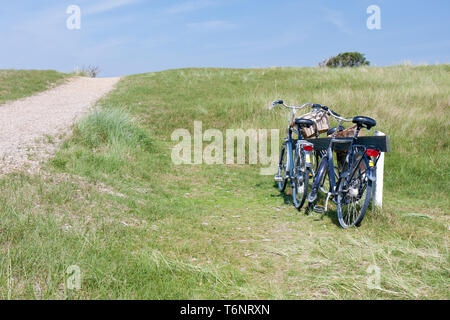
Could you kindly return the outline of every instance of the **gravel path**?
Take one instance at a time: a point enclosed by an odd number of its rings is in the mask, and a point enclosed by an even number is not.
[[[0,174],[10,172],[20,168],[24,168],[30,171],[39,167],[39,163],[54,152],[58,146],[61,139],[69,130],[71,126],[79,117],[93,106],[95,102],[114,88],[120,78],[97,78],[75,77],[64,84],[31,97],[0,105]]]

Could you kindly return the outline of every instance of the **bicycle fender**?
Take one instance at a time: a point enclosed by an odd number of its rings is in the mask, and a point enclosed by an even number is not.
[[[368,170],[368,174],[367,175],[368,179],[374,182],[376,181],[376,172],[373,168],[369,168]]]

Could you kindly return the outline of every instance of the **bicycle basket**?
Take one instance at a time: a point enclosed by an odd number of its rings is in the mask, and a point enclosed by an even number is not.
[[[339,138],[349,138],[354,137],[355,134],[357,129],[357,126],[355,125],[337,133],[336,132],[336,137]],[[348,152],[347,150],[337,151],[336,149],[336,156],[338,164],[339,170],[341,170],[344,168],[346,159]],[[361,131],[360,131],[358,135],[358,137],[363,135]],[[332,135],[328,136],[331,137],[331,136]]]
[[[357,129],[357,125],[352,126],[344,130],[338,132],[336,135],[337,138],[341,137],[342,138],[353,137],[355,134]],[[358,135],[358,137],[362,136],[362,131],[360,131]]]
[[[317,130],[318,134],[326,132],[330,129],[329,121],[329,117],[328,114],[321,110],[315,110],[302,116],[302,118],[312,120],[315,124],[316,125],[308,128],[303,128],[302,130],[302,134],[304,138],[309,138],[314,136]]]

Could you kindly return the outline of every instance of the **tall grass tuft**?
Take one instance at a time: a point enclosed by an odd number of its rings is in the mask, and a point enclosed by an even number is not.
[[[107,145],[113,147],[120,147],[124,149],[133,148],[143,149],[149,151],[152,145],[152,143],[146,132],[135,124],[131,118],[125,111],[118,109],[96,109],[88,116],[78,123],[74,129],[74,142],[75,142],[90,148],[96,148]]]
[[[138,126],[129,114],[122,110],[118,109],[97,109],[77,123],[73,130],[73,136],[65,142],[62,148],[52,161],[53,165],[60,169],[64,169],[70,166],[72,171],[80,173],[95,178],[104,173],[109,174],[113,173],[119,174],[123,171],[126,164],[130,165],[136,160],[145,156],[153,152],[153,142],[145,130]]]

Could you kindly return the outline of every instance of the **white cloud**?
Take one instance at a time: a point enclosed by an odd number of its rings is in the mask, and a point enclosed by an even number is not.
[[[210,0],[195,0],[193,1],[186,1],[182,3],[176,4],[172,6],[167,9],[167,12],[171,14],[177,14],[190,12],[198,10],[215,5],[218,3]]]
[[[261,35],[261,37],[253,40],[245,41],[238,41],[231,44],[224,44],[220,43],[206,44],[205,48],[211,49],[230,50],[246,50],[257,51],[266,50],[271,48],[273,43],[276,43],[277,48],[285,48],[296,44],[303,43],[310,36],[306,34],[301,34],[296,31],[297,30],[291,31],[288,30],[275,36],[269,36]]]
[[[344,16],[342,12],[337,10],[333,10],[328,8],[322,7],[322,9],[325,13],[325,21],[332,23],[335,26],[342,32],[349,34],[351,34],[351,31],[347,26]]]
[[[83,14],[87,15],[91,15],[101,13],[112,10],[116,8],[131,5],[136,3],[140,1],[141,0],[110,0],[106,1],[103,1],[95,5],[92,5],[83,9],[86,6],[80,5]]]
[[[217,20],[213,20],[215,21],[207,21],[187,24],[187,26],[190,30],[199,31],[208,31],[227,30],[233,30],[238,28],[238,25],[225,21]]]

